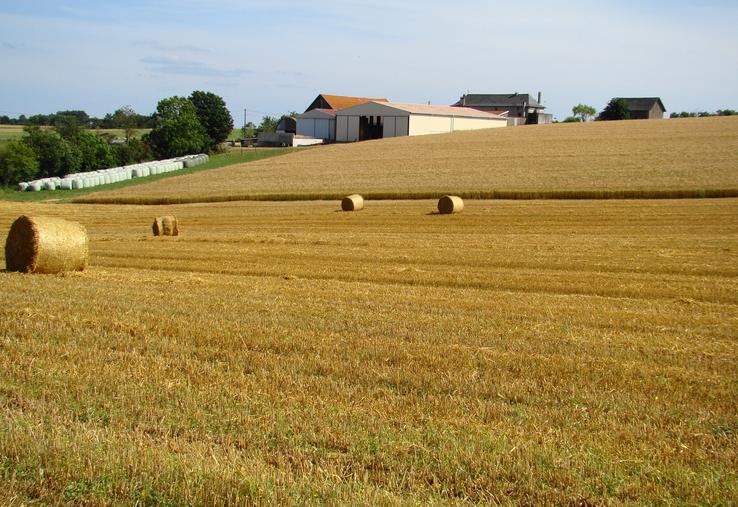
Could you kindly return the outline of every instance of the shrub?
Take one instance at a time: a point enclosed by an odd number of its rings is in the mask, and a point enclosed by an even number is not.
[[[15,141],[10,141],[7,145],[0,153],[0,183],[4,185],[9,185],[24,181],[31,180],[35,178],[39,171],[39,162],[33,149],[21,142]]]

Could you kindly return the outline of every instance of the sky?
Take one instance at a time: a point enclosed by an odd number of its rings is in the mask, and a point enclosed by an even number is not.
[[[141,114],[153,113],[159,100],[174,95],[187,96],[194,90],[210,91],[223,97],[238,127],[246,120],[258,123],[262,116],[304,110],[319,93],[387,98],[398,102],[452,104],[464,93],[542,93],[544,106],[560,120],[571,114],[571,107],[581,102],[600,110],[615,96],[661,96],[668,111],[712,111],[738,107],[738,0],[527,1],[469,0],[442,1],[430,0],[127,0],[0,0],[0,113],[13,117],[78,108],[98,117],[128,104]]]

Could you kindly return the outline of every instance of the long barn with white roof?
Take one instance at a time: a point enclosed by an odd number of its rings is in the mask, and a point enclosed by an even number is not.
[[[335,128],[335,138],[337,142],[350,142],[393,137],[448,133],[457,131],[506,127],[507,119],[505,115],[489,113],[465,107],[443,106],[373,101],[368,102],[336,111]]]

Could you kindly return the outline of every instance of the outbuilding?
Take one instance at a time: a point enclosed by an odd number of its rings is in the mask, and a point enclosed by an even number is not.
[[[644,97],[632,98],[622,98],[628,107],[630,112],[629,119],[662,119],[666,110],[666,109],[660,97]]]
[[[503,115],[489,113],[466,107],[443,106],[372,101],[336,111],[335,136],[337,142],[350,142],[393,137],[448,133],[456,131],[507,127],[507,118]]]
[[[301,136],[317,138],[326,141],[335,141],[336,137],[336,110],[317,108],[308,111],[296,117],[297,123],[297,134]]]

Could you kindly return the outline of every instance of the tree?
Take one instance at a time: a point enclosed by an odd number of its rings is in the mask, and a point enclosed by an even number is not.
[[[251,138],[256,137],[257,133],[257,129],[256,125],[252,122],[247,122],[241,130],[243,139],[244,138]]]
[[[126,143],[117,144],[112,146],[113,156],[118,166],[122,166],[134,163],[138,163],[151,158],[151,152],[150,147],[138,139],[133,138]]]
[[[39,162],[39,177],[61,176],[78,172],[82,164],[80,150],[53,130],[44,130],[36,126],[29,126],[24,129],[27,134],[23,139],[24,143],[34,151]]]
[[[116,128],[123,128],[126,142],[129,142],[133,136],[133,134],[138,125],[139,115],[135,112],[131,106],[123,106],[114,112],[111,117],[111,122]]]
[[[196,108],[189,99],[182,97],[174,96],[159,101],[154,117],[154,126],[151,132],[145,136],[144,141],[150,145],[155,155],[159,158],[168,158],[201,152],[206,147],[207,135],[198,118]]]
[[[196,108],[198,119],[204,128],[207,135],[207,149],[211,150],[228,138],[233,130],[233,119],[223,99],[214,93],[201,91],[193,91],[189,99]]]
[[[80,131],[77,136],[73,141],[74,145],[79,151],[81,156],[80,171],[89,171],[113,167],[116,163],[109,143],[103,138],[88,131]]]
[[[74,142],[81,132],[82,128],[77,117],[72,115],[60,115],[55,118],[55,125],[54,127],[57,133],[63,138],[71,142]]]
[[[87,128],[89,125],[89,115],[85,111],[77,110],[67,110],[63,111],[59,111],[54,115],[49,115],[57,119],[61,117],[71,117],[75,118],[77,124],[82,128]],[[53,121],[51,124],[56,125]]]
[[[257,127],[257,132],[261,133],[262,132],[275,132],[280,119],[270,116],[264,116],[258,128]]]
[[[594,107],[580,103],[573,107],[572,110],[573,116],[578,118],[580,122],[585,122],[594,117],[596,113],[596,109]]]
[[[612,98],[605,108],[600,114],[597,119],[602,121],[617,120],[622,120],[629,119],[630,115],[630,111],[624,99],[620,98]]]
[[[23,181],[34,179],[39,171],[39,162],[33,149],[26,144],[18,141],[10,141],[0,153],[0,184],[7,185],[14,184]]]

